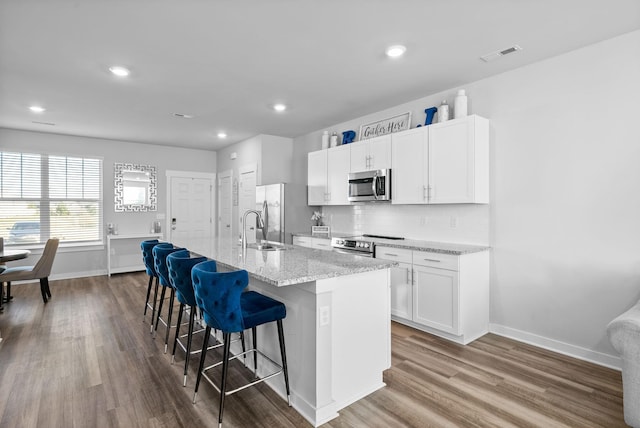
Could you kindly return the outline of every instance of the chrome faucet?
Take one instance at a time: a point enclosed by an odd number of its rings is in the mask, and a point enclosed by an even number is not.
[[[241,246],[243,250],[246,250],[247,246],[246,235],[246,219],[248,214],[252,213],[256,214],[257,219],[258,227],[263,228],[264,228],[264,223],[262,217],[261,212],[256,210],[247,210],[243,215],[243,227],[241,241]]]

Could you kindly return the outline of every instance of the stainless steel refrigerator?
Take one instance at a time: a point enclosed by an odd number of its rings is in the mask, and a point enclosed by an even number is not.
[[[263,240],[285,243],[285,183],[277,183],[279,184],[263,185],[256,186],[256,210],[261,212],[264,223],[264,228],[256,227],[256,242]]]

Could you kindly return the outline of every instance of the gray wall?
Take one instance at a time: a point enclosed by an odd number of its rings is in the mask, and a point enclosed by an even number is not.
[[[211,151],[195,150],[111,140],[4,129],[0,128],[0,150],[8,150],[39,153],[47,153],[84,156],[94,156],[103,158],[103,179],[104,223],[117,223],[120,234],[143,232],[147,233],[158,214],[165,214],[167,204],[166,171],[171,170],[216,173],[216,152]],[[158,183],[158,211],[146,213],[115,213],[114,208],[114,162],[127,162],[151,165],[157,167]],[[106,251],[104,245],[90,249],[60,248],[54,265],[52,277],[74,277],[106,273]],[[30,263],[36,261],[40,254],[34,251]]]

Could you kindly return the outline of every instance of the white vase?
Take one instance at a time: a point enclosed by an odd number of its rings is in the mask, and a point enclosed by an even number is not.
[[[467,97],[463,89],[457,91],[458,92],[454,100],[454,117],[455,119],[459,118],[466,117],[468,113],[468,108]]]

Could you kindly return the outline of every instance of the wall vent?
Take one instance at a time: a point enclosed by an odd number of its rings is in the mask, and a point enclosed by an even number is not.
[[[522,48],[518,45],[513,45],[513,46],[500,50],[489,53],[481,56],[481,59],[486,62],[490,62],[509,54],[522,50]]]

